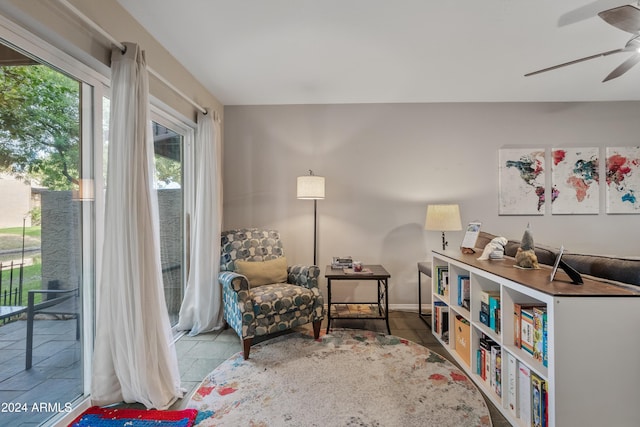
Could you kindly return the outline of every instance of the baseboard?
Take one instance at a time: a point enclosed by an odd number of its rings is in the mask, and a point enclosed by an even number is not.
[[[389,310],[403,311],[418,312],[418,304],[389,304]],[[431,304],[422,304],[422,313],[431,313]],[[325,310],[328,310],[328,305],[325,303]]]
[[[389,304],[389,310],[405,311],[418,312],[418,308],[419,308],[418,304]],[[431,311],[431,306],[429,303],[428,305],[424,304],[422,306],[422,313],[430,313]]]

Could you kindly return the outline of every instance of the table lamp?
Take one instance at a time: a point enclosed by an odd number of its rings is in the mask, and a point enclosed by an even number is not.
[[[440,204],[436,205],[428,205],[427,210],[425,224],[425,229],[432,231],[442,231],[442,249],[445,250],[448,243],[445,236],[445,231],[457,231],[462,230],[459,208],[459,204]]]

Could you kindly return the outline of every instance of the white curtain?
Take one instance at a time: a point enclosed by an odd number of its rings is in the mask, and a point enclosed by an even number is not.
[[[112,89],[103,264],[97,303],[97,318],[93,365],[91,398],[97,406],[125,401],[142,403],[148,408],[165,409],[182,396],[177,360],[164,295],[160,259],[157,195],[153,187],[153,150],[148,98],[148,75],[144,53],[136,44],[125,43],[126,53],[114,48],[112,55]]]
[[[223,314],[221,288],[218,283],[218,276],[220,260],[220,244],[222,209],[222,188],[220,126],[213,113],[207,114],[199,113],[196,140],[196,160],[195,164],[196,188],[191,231],[190,268],[185,296],[182,303],[177,328],[181,330],[190,330],[189,336],[223,328]]]

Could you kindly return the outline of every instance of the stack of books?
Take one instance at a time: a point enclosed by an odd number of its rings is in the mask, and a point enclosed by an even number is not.
[[[351,256],[346,256],[348,257],[333,257],[331,267],[334,269],[342,269],[340,270],[347,268],[349,269],[353,267],[353,260]]]

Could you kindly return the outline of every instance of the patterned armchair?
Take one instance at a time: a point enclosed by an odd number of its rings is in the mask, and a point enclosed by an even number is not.
[[[221,261],[219,281],[223,289],[224,319],[236,332],[243,342],[244,360],[248,359],[253,337],[274,333],[312,322],[315,338],[319,338],[320,326],[325,313],[323,298],[318,287],[319,268],[315,266],[305,266],[301,265],[287,266],[286,260],[278,231],[253,229],[224,230],[221,236]]]

